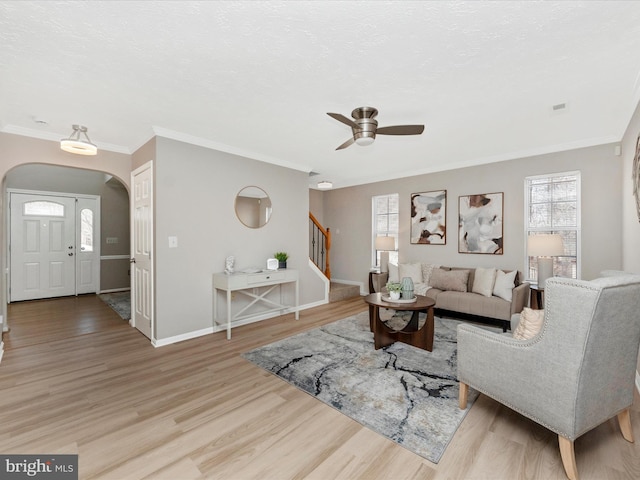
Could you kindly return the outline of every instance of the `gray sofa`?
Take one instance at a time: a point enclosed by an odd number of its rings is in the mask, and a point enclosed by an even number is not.
[[[420,278],[414,278],[415,293],[424,295],[435,300],[436,314],[500,325],[505,333],[511,326],[511,319],[514,314],[519,314],[528,303],[530,292],[529,283],[520,281],[521,275],[516,271],[509,301],[509,295],[498,296],[490,293],[485,295],[474,292],[474,283],[476,275],[476,268],[450,267],[432,267],[428,278],[420,282],[415,282]],[[461,272],[468,271],[468,275],[464,291],[442,289],[443,282],[438,280],[447,275],[434,271],[437,269],[443,272]],[[375,292],[384,292],[389,276],[388,272],[373,275],[372,285]],[[512,273],[514,271],[501,270],[502,273]],[[424,273],[428,270],[423,266]],[[437,273],[438,279],[434,278]]]

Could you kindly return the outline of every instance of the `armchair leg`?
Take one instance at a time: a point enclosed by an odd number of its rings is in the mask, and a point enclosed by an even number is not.
[[[459,408],[464,410],[467,406],[468,400],[468,396],[469,386],[466,384],[460,381],[459,386]]]
[[[634,443],[634,438],[630,418],[630,413],[629,409],[625,409],[624,411],[620,412],[617,416],[620,428],[622,432],[623,437],[629,442]]]
[[[558,437],[561,456],[566,475],[571,480],[578,480],[578,476],[576,463],[575,459],[574,442],[560,435]]]

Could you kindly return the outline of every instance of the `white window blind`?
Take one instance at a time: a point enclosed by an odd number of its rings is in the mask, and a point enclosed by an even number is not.
[[[580,278],[580,172],[565,172],[553,174],[525,178],[525,275],[528,280],[537,281],[537,257],[529,257],[526,252],[526,240],[528,236],[539,234],[558,234],[562,236],[564,245],[564,256],[554,257],[554,276],[573,278]]]
[[[380,252],[375,249],[375,238],[378,236],[393,236],[396,240],[396,245],[398,245],[397,241],[399,228],[399,194],[388,194],[388,195],[373,196],[372,206],[373,220],[373,227],[371,243],[372,253],[372,260],[374,265],[380,265]],[[389,261],[394,264],[398,264],[398,250],[389,252]]]

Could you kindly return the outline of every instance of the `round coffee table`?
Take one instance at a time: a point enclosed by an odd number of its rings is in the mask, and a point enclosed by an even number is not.
[[[381,292],[367,295],[364,300],[369,306],[370,329],[374,334],[374,344],[376,350],[398,341],[429,351],[433,349],[434,325],[434,313],[433,308],[436,302],[426,296],[416,295],[416,301],[411,303],[399,303],[383,300]],[[398,311],[413,311],[412,318],[402,330],[393,330],[380,320],[379,308],[386,308]],[[424,312],[427,320],[420,329],[418,319],[420,312]]]

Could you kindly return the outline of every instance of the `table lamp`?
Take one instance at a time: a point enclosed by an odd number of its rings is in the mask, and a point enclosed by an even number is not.
[[[395,238],[388,236],[377,236],[375,240],[375,249],[380,252],[380,272],[388,272],[389,251],[395,250]]]
[[[537,280],[539,288],[544,288],[547,279],[553,276],[553,256],[560,256],[564,254],[564,249],[562,237],[558,234],[541,234],[537,235],[532,235],[528,236],[528,255],[533,256],[538,258],[538,271]]]

